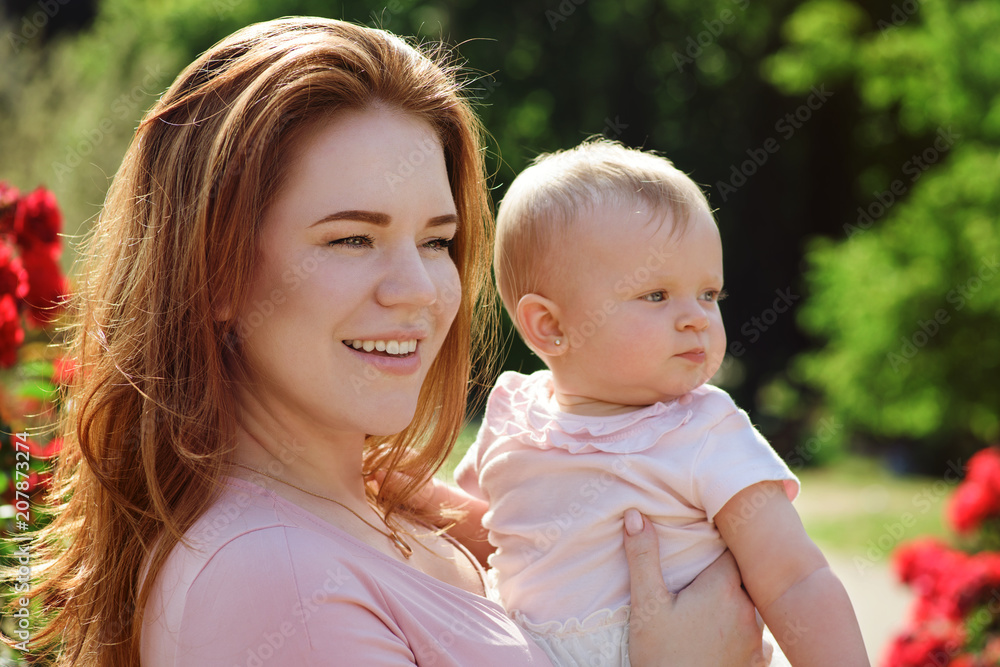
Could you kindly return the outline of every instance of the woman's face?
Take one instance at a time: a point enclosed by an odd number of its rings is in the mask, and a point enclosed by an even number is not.
[[[239,317],[237,332],[255,377],[257,395],[276,418],[331,432],[389,435],[406,428],[414,415],[420,388],[458,310],[461,289],[457,270],[448,249],[459,225],[439,138],[427,122],[399,111],[373,108],[340,112],[302,136],[290,158],[285,185],[264,215],[259,262],[252,285],[249,305]]]

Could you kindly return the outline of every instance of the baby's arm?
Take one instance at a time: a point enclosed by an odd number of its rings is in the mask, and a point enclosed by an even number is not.
[[[764,620],[794,667],[847,666],[869,666],[869,662],[853,607],[842,584],[833,573],[823,555],[807,535],[797,514],[779,482],[761,482],[740,491],[716,514],[715,523],[738,563],[746,589]]]
[[[483,515],[489,510],[489,504],[484,500],[475,497],[459,488],[451,486],[440,480],[433,478],[414,499],[435,510],[442,508],[455,508],[466,514],[448,530],[448,534],[460,543],[486,568],[489,555],[496,549],[488,540],[488,533],[482,526]]]

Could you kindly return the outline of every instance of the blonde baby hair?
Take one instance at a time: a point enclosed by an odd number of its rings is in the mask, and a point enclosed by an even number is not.
[[[545,287],[558,277],[559,262],[552,261],[554,242],[570,231],[574,223],[602,206],[643,209],[663,220],[667,214],[672,215],[675,235],[683,233],[692,212],[700,208],[710,211],[707,199],[697,184],[666,158],[652,152],[629,148],[619,142],[601,138],[592,138],[571,149],[540,155],[514,179],[498,209],[494,265],[498,288],[505,307],[516,325],[516,309],[519,301],[525,294],[545,292]]]

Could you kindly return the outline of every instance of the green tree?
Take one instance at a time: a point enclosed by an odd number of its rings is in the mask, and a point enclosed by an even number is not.
[[[769,78],[786,91],[801,91],[817,78],[839,81],[855,89],[865,111],[851,138],[859,169],[854,191],[844,193],[862,204],[843,220],[842,239],[819,238],[810,245],[806,273],[809,297],[799,316],[800,326],[823,341],[823,348],[800,355],[790,369],[789,378],[818,390],[825,407],[856,432],[885,440],[920,441],[926,458],[939,461],[952,454],[963,455],[1000,436],[1000,278],[1000,190],[1000,42],[1000,5],[993,1],[905,0],[872,15],[848,0],[812,0],[802,5],[783,27],[788,45],[765,63]]]

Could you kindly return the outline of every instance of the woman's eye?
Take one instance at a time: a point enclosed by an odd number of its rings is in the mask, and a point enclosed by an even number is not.
[[[454,245],[454,238],[437,238],[431,240],[424,244],[427,247],[436,250],[447,250]]]
[[[667,297],[667,293],[661,290],[647,294],[642,296],[641,299],[650,302],[660,302],[665,301]]]
[[[374,242],[374,238],[368,235],[356,235],[334,240],[329,242],[328,245],[333,246],[344,246],[353,248],[372,247]]]

